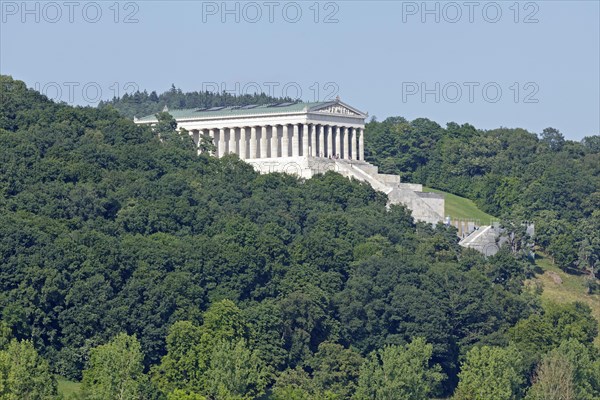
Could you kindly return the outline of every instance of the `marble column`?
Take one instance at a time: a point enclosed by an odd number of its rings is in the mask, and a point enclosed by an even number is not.
[[[327,143],[326,156],[330,156],[333,155],[333,146],[332,127],[329,125],[326,126]]]
[[[267,126],[261,126],[261,130],[260,151],[260,158],[267,158],[268,156],[268,151],[267,130]]]
[[[196,150],[197,150],[197,154],[201,154],[200,146],[201,140],[203,134],[203,130],[199,129],[201,130],[196,130],[197,138],[197,140],[195,140]]]
[[[281,156],[284,157],[289,157],[289,138],[288,125],[286,124],[282,126],[282,149]]]
[[[335,126],[334,128],[335,132],[335,150],[334,155],[341,156],[341,129],[339,126]]]
[[[311,133],[310,142],[311,140],[310,149],[310,155],[314,157],[318,155],[317,152],[317,143],[316,138],[317,132],[317,128],[315,124],[313,124],[311,129]]]
[[[303,125],[302,134],[302,156],[305,157],[309,155],[308,153],[309,149],[309,127],[308,123]]]
[[[323,125],[319,125],[318,132],[319,130],[318,136],[319,134],[318,156],[322,157],[326,157],[325,150],[325,136],[324,127]]]
[[[293,125],[292,142],[292,156],[294,157],[298,157],[299,155],[299,127],[298,123]]]
[[[217,144],[215,137],[215,131],[214,129],[210,129],[209,131],[209,135],[212,141],[212,143],[216,148]],[[214,156],[215,154],[214,150],[209,153]]]
[[[225,128],[221,128],[219,132],[219,137],[218,156],[219,158],[223,156],[225,154],[226,150],[225,132]]]
[[[245,160],[246,158],[247,147],[246,128],[241,126],[240,131],[239,152],[240,159]]]
[[[270,158],[274,158],[278,157],[278,129],[277,125],[272,125],[271,130],[270,152]]]
[[[251,128],[251,132],[249,144],[249,151],[250,149],[249,159],[253,159],[258,158],[257,155],[257,139],[256,128],[257,127],[253,126]]]
[[[343,127],[343,132],[342,136],[343,144],[343,159],[350,159],[349,142],[349,128],[345,127]]]
[[[199,139],[200,135],[199,130],[191,130],[190,133],[192,137],[194,143],[196,147],[197,149],[199,145]]]
[[[229,139],[228,152],[231,153],[237,153],[236,142],[236,128],[229,128]]]
[[[358,160],[357,151],[357,139],[356,128],[351,128],[351,158],[355,160]]]
[[[364,128],[359,128],[359,160],[364,161]]]

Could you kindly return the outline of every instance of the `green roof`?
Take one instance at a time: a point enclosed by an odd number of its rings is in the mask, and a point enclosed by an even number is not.
[[[313,108],[335,103],[334,100],[329,102],[314,102],[306,103],[298,102],[280,103],[251,106],[233,106],[220,108],[216,107],[206,109],[200,108],[169,110],[168,111],[176,120],[189,119],[218,117],[222,118],[249,115],[272,114],[281,114],[293,112],[300,112],[307,111]],[[141,123],[147,122],[149,123],[157,121],[155,114],[135,119],[136,122]]]

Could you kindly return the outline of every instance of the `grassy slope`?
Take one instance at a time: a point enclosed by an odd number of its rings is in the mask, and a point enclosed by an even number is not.
[[[424,192],[431,192],[443,194],[445,195],[445,213],[453,219],[470,219],[479,220],[479,223],[483,225],[489,225],[491,220],[496,220],[498,219],[478,209],[474,202],[470,200],[453,194],[430,188],[423,187]]]
[[[80,394],[80,388],[81,384],[77,382],[73,382],[57,376],[58,388],[58,393],[66,399],[77,398],[72,396]]]
[[[587,304],[591,307],[593,316],[598,320],[600,330],[600,294],[591,295],[587,295],[584,283],[585,277],[568,274],[559,269],[550,259],[539,256],[535,263],[544,271],[543,274],[537,275],[534,279],[542,283],[543,287],[542,301],[551,301],[557,303],[568,303],[578,301]],[[551,276],[552,272],[557,274],[562,280],[562,284],[555,283]],[[600,346],[600,336],[595,341],[596,345]]]

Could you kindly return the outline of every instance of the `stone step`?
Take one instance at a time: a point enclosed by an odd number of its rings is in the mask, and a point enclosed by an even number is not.
[[[368,183],[376,190],[383,192],[387,194],[393,190],[393,188],[380,181],[370,174],[365,171],[354,163],[350,163],[344,160],[336,160],[336,166],[339,172],[343,175],[348,177],[352,177],[360,181],[364,181]]]
[[[500,250],[496,240],[499,235],[498,228],[489,225],[487,226],[481,226],[459,242],[459,245],[467,248],[471,248],[480,252],[487,256],[495,255]]]

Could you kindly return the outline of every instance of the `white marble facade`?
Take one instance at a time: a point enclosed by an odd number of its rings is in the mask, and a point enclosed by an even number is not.
[[[364,160],[364,124],[365,114],[344,104],[338,100],[333,102],[309,103],[297,103],[287,107],[257,107],[246,114],[240,109],[227,108],[217,113],[216,118],[209,112],[199,112],[195,115],[187,118],[177,118],[178,127],[186,129],[198,145],[202,134],[210,137],[216,147],[216,156],[220,157],[229,153],[235,153],[243,160],[297,157],[317,157],[356,160]]]
[[[201,134],[211,138],[216,147],[216,156],[220,157],[228,153],[234,153],[244,160],[270,158],[281,158],[305,156],[358,160],[364,160],[364,126],[344,125],[342,120],[338,124],[314,121],[303,123],[287,123],[283,120],[278,123],[273,117],[271,121],[262,121],[263,125],[225,126],[217,128],[205,128],[197,127],[198,123],[190,124],[180,123],[179,127],[187,129],[198,146]]]

